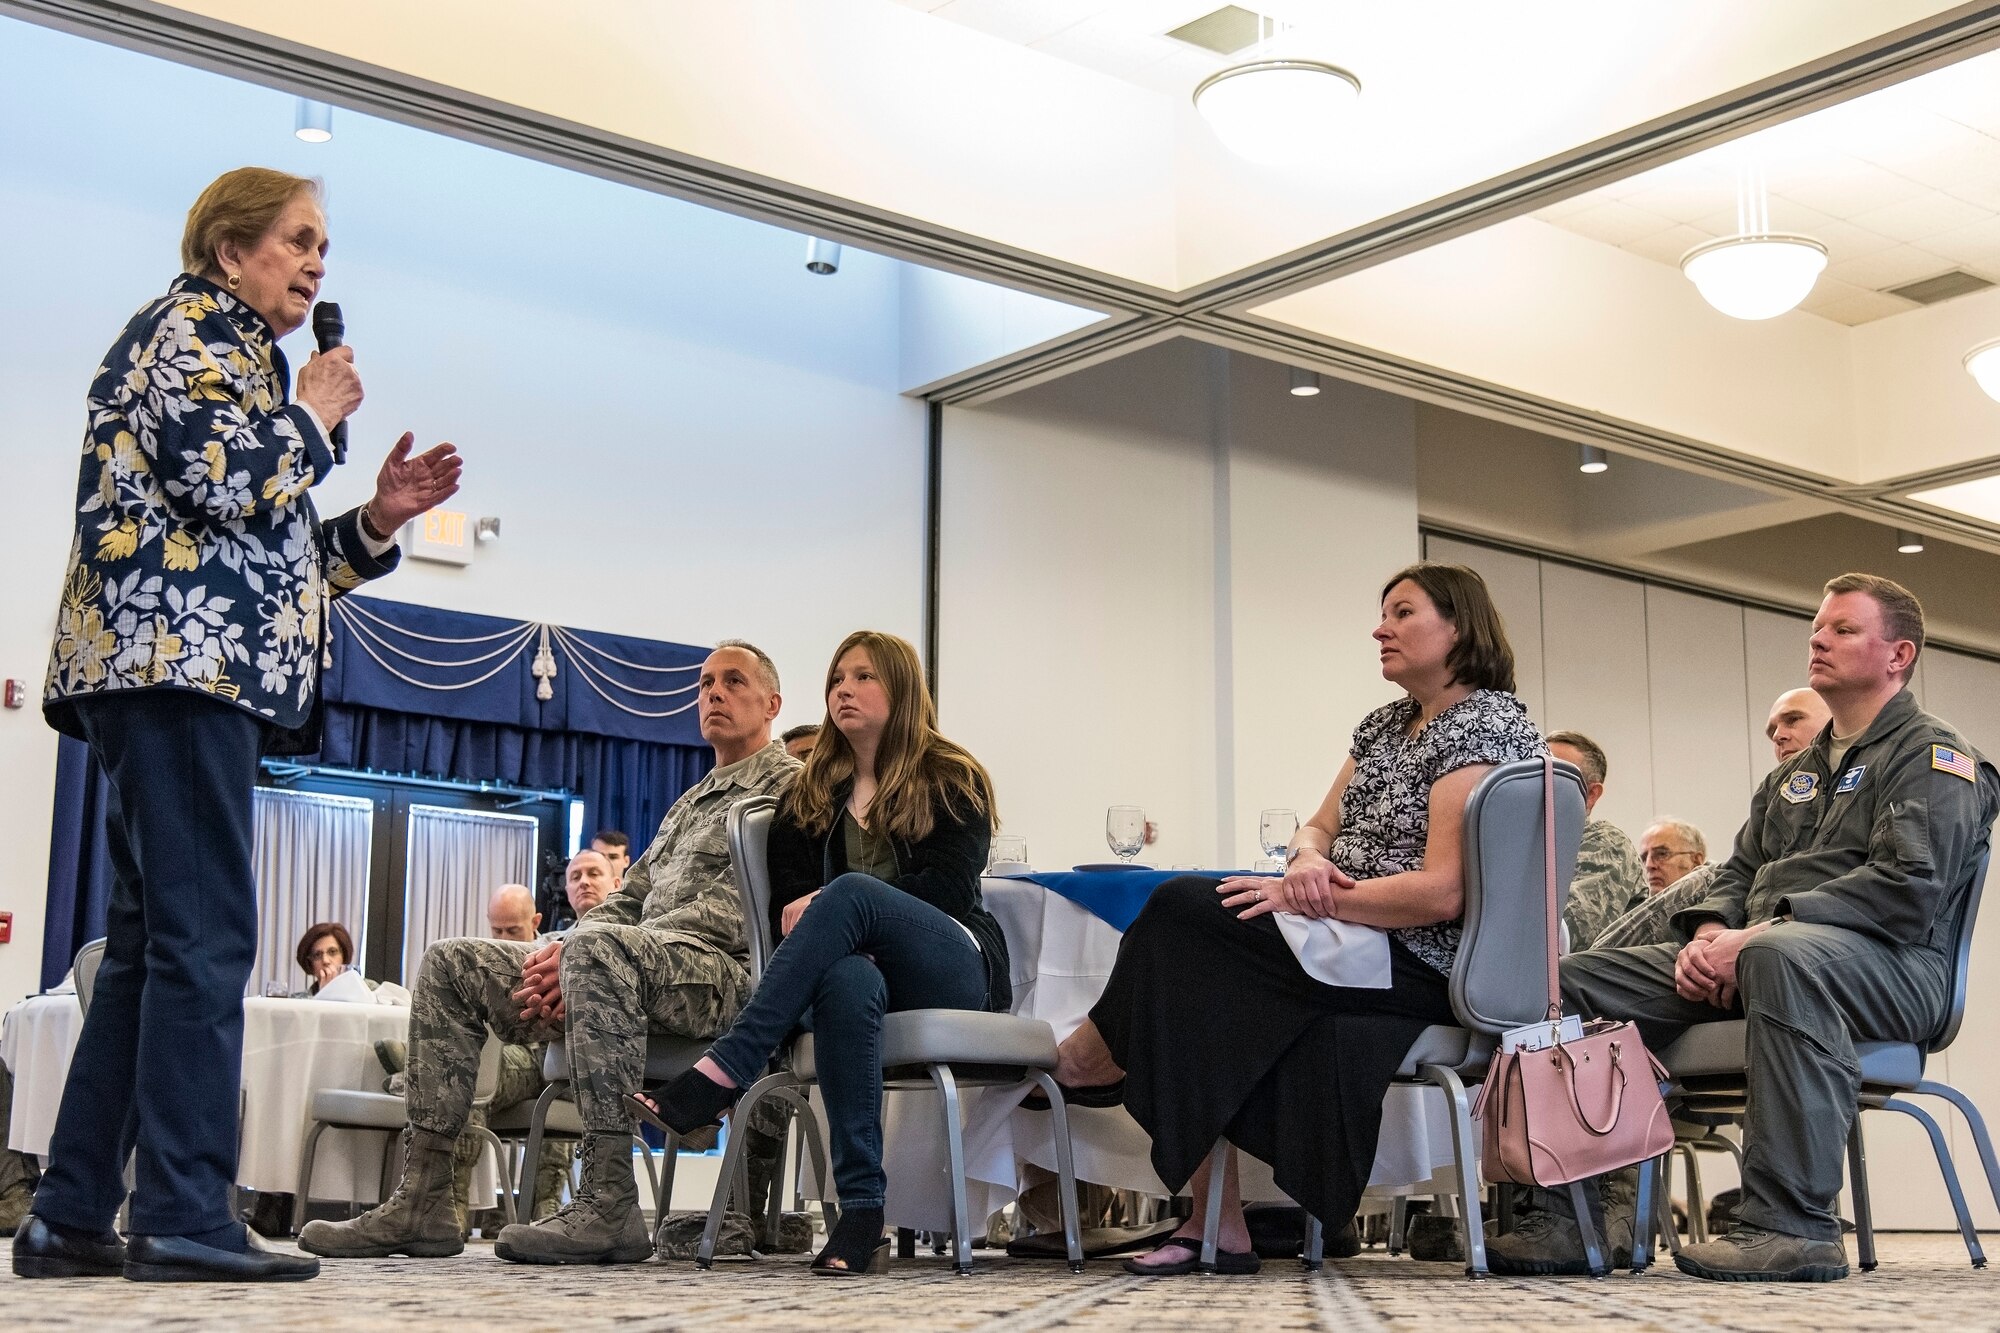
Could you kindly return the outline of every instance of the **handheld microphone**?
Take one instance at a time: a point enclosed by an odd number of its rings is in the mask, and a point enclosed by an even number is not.
[[[324,353],[344,345],[344,320],[339,304],[331,302],[320,302],[315,305],[312,316],[312,325],[319,352]],[[345,462],[347,451],[347,423],[344,419],[331,428],[330,441],[337,466]]]

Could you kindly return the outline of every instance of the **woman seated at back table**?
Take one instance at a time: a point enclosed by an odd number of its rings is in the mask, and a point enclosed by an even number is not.
[[[1105,991],[1084,1024],[1062,1044],[1057,1078],[1079,1102],[1105,1104],[1122,1077],[1122,1102],[1153,1139],[1151,1162],[1163,1182],[1193,1181],[1194,1215],[1162,1247],[1125,1265],[1136,1274],[1172,1275],[1197,1268],[1211,1151],[1221,1137],[1271,1165],[1277,1184],[1331,1230],[1351,1219],[1373,1166],[1384,1096],[1393,1075],[1426,1025],[1455,1023],[1446,985],[1461,931],[1461,831],[1468,795],[1491,766],[1544,754],[1545,746],[1514,693],[1514,658],[1481,577],[1464,567],[1423,562],[1397,573],[1384,588],[1377,640],[1383,676],[1406,694],[1363,718],[1331,790],[1293,842],[1285,877],[1183,877],[1161,884],[1125,935]],[[1329,984],[1309,975],[1288,936],[1312,931],[1296,918],[1334,919],[1386,932],[1387,970],[1369,985]],[[1232,1153],[1228,1163],[1216,1271],[1247,1274],[1259,1268],[1244,1221]]]
[[[996,816],[990,779],[976,758],[937,732],[935,709],[914,648],[898,636],[865,631],[849,635],[836,652],[826,683],[827,717],[805,769],[781,800],[767,840],[774,931],[783,936],[754,994],[735,1022],[691,1071],[630,1104],[643,1119],[683,1135],[711,1122],[763,1074],[773,1054],[803,1018],[815,1033],[815,1063],[827,1116],[839,1216],[828,1243],[812,1263],[815,1273],[840,1276],[880,1270],[886,1262],[879,1055],[882,1018],[886,1012],[924,1008],[1006,1011],[1011,998],[1008,953],[997,923],[983,906],[978,886]]]
[[[292,993],[290,998],[315,998],[320,991],[343,973],[353,961],[354,952],[351,935],[342,924],[335,922],[319,922],[307,928],[297,947],[295,956],[301,968],[310,979],[307,988]],[[370,981],[366,984],[373,990],[377,983]]]

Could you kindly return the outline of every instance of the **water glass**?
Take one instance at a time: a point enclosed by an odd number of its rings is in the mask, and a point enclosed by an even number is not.
[[[1146,819],[1143,809],[1135,806],[1120,805],[1107,808],[1105,834],[1108,848],[1123,861],[1129,864],[1142,848],[1145,841]]]
[[[1263,810],[1260,815],[1259,834],[1259,844],[1268,857],[1281,858],[1290,846],[1299,828],[1298,816],[1292,809],[1273,809]]]
[[[992,837],[987,872],[998,875],[1022,873],[1030,869],[1026,836],[1009,834],[999,834]]]

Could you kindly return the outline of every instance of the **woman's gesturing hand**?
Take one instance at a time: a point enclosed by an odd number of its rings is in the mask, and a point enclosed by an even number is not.
[[[781,914],[781,935],[788,936],[795,928],[797,923],[809,906],[818,895],[818,890],[785,905]]]
[[[390,536],[405,523],[450,498],[457,491],[463,464],[453,444],[443,442],[422,454],[412,458],[414,435],[406,431],[391,449],[378,474],[375,494],[369,502],[370,518],[379,533]]]

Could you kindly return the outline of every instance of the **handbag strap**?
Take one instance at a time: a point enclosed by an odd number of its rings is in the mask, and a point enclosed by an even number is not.
[[[1547,979],[1549,991],[1548,1018],[1555,1022],[1561,1015],[1559,964],[1559,913],[1556,874],[1555,794],[1553,757],[1545,752],[1543,767],[1544,858],[1546,907],[1545,914],[1547,961]]]

